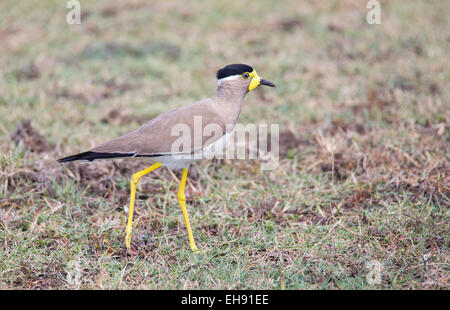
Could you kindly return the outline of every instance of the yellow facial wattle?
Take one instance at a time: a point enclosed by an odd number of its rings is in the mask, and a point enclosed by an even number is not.
[[[257,73],[256,70],[253,70],[250,74],[250,75],[252,78],[252,79],[249,85],[248,90],[250,91],[256,88],[256,87],[260,85],[260,81],[261,79]]]

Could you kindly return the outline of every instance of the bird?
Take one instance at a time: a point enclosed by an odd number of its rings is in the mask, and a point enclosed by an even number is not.
[[[216,71],[217,87],[215,94],[211,97],[161,114],[150,120],[137,129],[93,148],[88,151],[58,159],[59,164],[74,161],[92,161],[104,159],[146,158],[152,166],[132,174],[130,185],[130,191],[127,226],[126,225],[125,244],[127,251],[131,249],[132,228],[136,189],[136,185],[143,176],[163,166],[177,170],[182,169],[181,179],[177,195],[184,218],[191,250],[195,252],[200,252],[194,240],[186,206],[185,187],[189,168],[192,162],[202,158],[201,154],[205,152],[214,153],[220,150],[230,136],[240,114],[244,99],[247,94],[259,86],[275,87],[275,83],[261,78],[252,66],[244,64],[230,64]],[[195,131],[199,128],[201,132],[208,126],[214,126],[216,130],[214,136],[202,136],[196,141],[191,130]],[[180,142],[180,129],[188,129],[183,138],[185,143]],[[194,137],[194,146],[191,142]]]

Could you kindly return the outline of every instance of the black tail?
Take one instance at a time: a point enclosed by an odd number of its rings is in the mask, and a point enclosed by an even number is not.
[[[92,161],[98,159],[120,158],[127,157],[132,157],[136,155],[137,154],[131,153],[108,153],[92,152],[88,151],[88,152],[81,153],[63,158],[57,160],[60,164],[61,163],[79,160],[83,160]]]

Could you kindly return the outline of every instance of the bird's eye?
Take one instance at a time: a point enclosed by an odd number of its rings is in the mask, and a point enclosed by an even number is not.
[[[249,78],[249,74],[250,73],[246,72],[241,75],[243,77],[241,78],[248,79]]]

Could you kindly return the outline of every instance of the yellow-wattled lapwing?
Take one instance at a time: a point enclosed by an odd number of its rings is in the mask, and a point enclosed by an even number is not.
[[[239,116],[245,95],[260,85],[275,86],[272,82],[260,78],[256,71],[250,66],[243,64],[231,64],[217,71],[216,75],[218,80],[216,94],[212,97],[162,114],[149,121],[138,129],[94,148],[89,151],[57,160],[62,163],[79,160],[93,161],[99,159],[126,158],[133,158],[138,157],[147,158],[153,165],[132,175],[131,181],[130,202],[125,241],[126,247],[130,250],[132,228],[133,210],[135,198],[136,184],[141,177],[162,166],[166,166],[173,169],[183,169],[178,194],[179,203],[182,209],[187,229],[190,246],[193,251],[198,251],[192,233],[188,217],[185,201],[185,187],[189,166],[194,160],[203,158],[195,155],[199,152],[203,152],[207,150],[219,150],[224,145],[232,130]],[[202,129],[209,125],[220,126],[221,132],[213,137],[201,137],[198,147],[194,146],[173,149],[179,136],[173,134],[173,129],[180,124],[187,126],[194,132],[197,120],[200,116]]]

